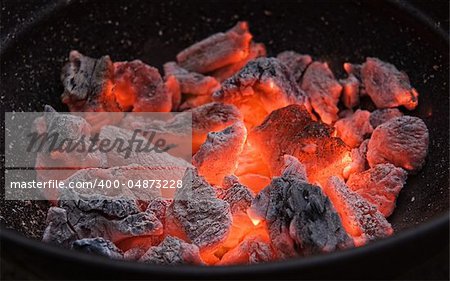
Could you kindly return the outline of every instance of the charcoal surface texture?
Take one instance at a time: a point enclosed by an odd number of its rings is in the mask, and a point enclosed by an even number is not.
[[[87,253],[92,254],[108,257],[114,259],[123,259],[123,252],[115,246],[112,242],[100,237],[96,238],[87,238],[74,241],[72,245],[72,249]]]
[[[141,256],[139,260],[140,262],[165,265],[190,264],[194,264],[199,265],[204,264],[202,260],[199,253],[199,248],[195,245],[187,243],[177,238],[171,236],[167,236],[158,246],[154,246],[149,249],[145,254]]]
[[[388,108],[402,106],[410,110],[412,110],[418,106],[418,93],[411,85],[407,74],[398,70],[394,65],[380,60],[376,58],[372,58],[368,57],[361,68],[361,77],[367,93],[378,108]]]
[[[373,167],[378,164],[385,163],[390,163],[402,168],[410,172],[415,173],[423,166],[428,151],[429,137],[428,129],[425,124],[420,118],[411,116],[402,116],[390,120],[378,126],[373,133],[368,144],[367,159],[370,166]]]
[[[346,231],[353,237],[355,245],[359,246],[376,239],[386,237],[392,234],[393,230],[390,224],[378,210],[376,206],[371,204],[358,194],[349,189],[345,183],[340,179],[336,177],[331,177],[324,187],[324,191],[330,199],[338,212]]]
[[[213,94],[213,100],[234,104],[240,109],[244,116],[244,119],[247,123],[255,125],[259,124],[267,114],[279,108],[292,104],[301,104],[309,108],[309,103],[305,93],[301,90],[291,74],[288,68],[276,58],[258,58],[249,62],[245,67],[232,77],[223,82],[221,89]]]
[[[276,176],[280,174],[284,164],[283,157],[286,154],[296,157],[305,166],[309,177],[319,181],[322,177],[327,179],[330,175],[335,174],[339,175],[347,164],[345,158],[350,152],[349,148],[338,138],[332,137],[333,129],[329,126],[320,122],[313,121],[306,110],[301,105],[291,105],[272,112],[264,121],[263,123],[252,130],[249,135],[249,140],[253,146],[257,148],[263,159],[270,169],[272,175]]]
[[[302,175],[292,173],[292,170],[286,169],[282,175],[273,179],[270,185],[257,195],[252,207],[265,218],[270,237],[278,256],[284,258],[300,255],[308,255],[326,252],[330,252],[339,249],[343,249],[352,246],[352,241],[343,228],[339,217],[328,198],[324,195],[319,187],[305,182]]]
[[[230,206],[231,213],[234,214],[240,212],[245,212],[250,206],[253,200],[255,195],[250,189],[243,185],[239,182],[237,176],[228,176],[224,178],[224,182],[222,185],[223,189],[218,189],[218,198],[223,200],[227,202]]]
[[[314,62],[306,69],[301,82],[301,89],[305,91],[311,103],[311,105],[314,110],[320,117],[323,122],[327,124],[331,124],[338,119],[338,115],[339,110],[337,106],[341,94],[342,88],[339,82],[335,79],[334,75],[326,63]]]
[[[95,194],[92,195],[78,194],[74,192],[66,192],[61,195],[59,203],[59,207],[65,209],[67,213],[67,222],[80,239],[85,238],[89,238],[102,237],[115,243],[126,238],[141,236],[161,235],[163,231],[163,226],[153,212],[141,212],[136,201],[127,198],[111,197]]]
[[[113,64],[109,56],[104,56],[99,59],[95,59],[85,56],[75,50],[70,52],[69,57],[69,62],[63,67],[61,77],[62,83],[64,87],[64,92],[61,97],[63,103],[67,104],[71,111],[80,111],[82,112],[91,110],[96,111],[118,111],[118,103],[114,100],[105,100],[105,94],[109,92],[113,82],[114,70]]]
[[[231,222],[232,222],[229,204],[222,200],[217,198],[214,188],[202,177],[198,175],[196,169],[187,169],[183,181],[183,187],[177,190],[173,203],[170,208],[170,212],[192,243],[196,245],[201,249],[210,249],[216,247],[220,242],[224,241],[230,230]]]
[[[192,157],[192,163],[198,170],[199,174],[203,176],[210,184],[218,185],[222,182],[225,176],[233,174],[237,167],[238,158],[243,149],[243,147],[247,137],[247,131],[243,122],[237,122],[234,124],[219,132],[213,132],[209,133],[204,144],[202,144],[198,152]]]
[[[249,31],[248,22],[239,22],[232,28],[224,33],[222,32],[214,34],[207,38],[189,47],[177,54],[177,62],[184,68],[188,70],[200,73],[204,73],[212,71],[224,66],[238,62],[247,56],[249,51],[249,47],[252,36]]]
[[[396,200],[407,179],[407,173],[404,169],[396,167],[393,165],[388,163],[386,164],[379,164],[374,166],[374,167],[362,172],[352,174],[349,178],[347,182],[348,187],[359,194],[369,202],[377,207],[380,212],[386,217],[390,216],[394,212]]]

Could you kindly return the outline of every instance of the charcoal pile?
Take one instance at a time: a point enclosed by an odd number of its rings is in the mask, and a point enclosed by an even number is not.
[[[60,114],[48,106],[44,117],[35,123],[36,130],[57,132],[75,140],[86,140],[96,132],[112,141],[120,137],[129,138],[132,131],[140,126],[173,141],[187,137],[179,128],[192,126],[192,148],[189,162],[168,153],[162,154],[134,152],[124,158],[122,154],[77,153],[72,157],[53,151],[37,154],[36,168],[62,163],[73,168],[69,172],[54,174],[50,171],[40,170],[37,177],[42,180],[57,179],[66,182],[93,182],[97,179],[135,180],[148,178],[176,176],[182,178],[182,184],[171,194],[153,188],[138,196],[132,189],[102,194],[75,190],[60,193],[47,213],[47,226],[42,240],[74,250],[107,257],[161,265],[218,265],[251,264],[326,253],[360,246],[392,235],[394,231],[389,221],[409,175],[418,173],[425,164],[429,142],[428,130],[424,120],[407,114],[419,105],[419,93],[411,84],[407,74],[381,59],[369,57],[362,63],[343,63],[344,77],[338,77],[326,62],[317,60],[313,56],[290,50],[282,50],[271,57],[263,44],[255,41],[247,22],[239,22],[227,31],[217,33],[184,49],[163,66],[163,73],[139,60],[115,62],[107,54],[97,60],[72,50],[60,76],[65,90],[60,99],[73,112],[118,112],[117,119],[111,120],[90,119],[88,114],[73,116]],[[135,116],[120,116],[126,112],[179,112],[166,122],[146,122]],[[155,163],[183,166],[182,170],[159,173],[147,168]]]

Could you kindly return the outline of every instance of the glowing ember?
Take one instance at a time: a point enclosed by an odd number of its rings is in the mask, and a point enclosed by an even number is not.
[[[386,218],[394,212],[396,199],[404,185],[408,174],[418,172],[424,164],[429,142],[428,128],[418,117],[405,116],[397,107],[402,106],[412,111],[418,104],[418,93],[410,84],[408,76],[392,65],[375,58],[369,58],[362,64],[345,63],[343,67],[348,77],[336,77],[327,63],[315,61],[313,57],[293,51],[281,51],[276,58],[268,56],[264,44],[253,42],[248,23],[240,21],[228,31],[217,33],[183,50],[170,62],[164,64],[164,80],[157,69],[138,60],[113,63],[108,55],[95,60],[72,50],[61,74],[64,91],[61,98],[71,111],[86,112],[80,117],[60,114],[47,105],[44,117],[34,122],[36,132],[56,132],[76,140],[97,133],[112,141],[121,136],[129,138],[133,129],[142,127],[172,140],[187,137],[178,131],[182,126],[192,125],[192,164],[168,154],[132,153],[125,161],[120,152],[105,155],[98,153],[77,153],[69,155],[56,150],[38,154],[36,162],[38,180],[59,178],[65,182],[102,179],[135,180],[155,177],[153,172],[144,168],[156,162],[189,168],[171,173],[183,177],[182,187],[171,193],[164,189],[151,190],[137,200],[134,191],[100,194],[77,192],[63,193],[48,212],[44,241],[83,251],[118,259],[125,259],[155,264],[171,264],[222,265],[259,263],[292,257],[325,253],[354,246],[361,246],[372,240],[389,236],[394,232]],[[110,120],[92,112],[166,112],[183,111],[166,122],[145,122],[137,117],[118,115],[117,120]],[[58,162],[74,170],[55,173],[44,168]],[[371,99],[370,112],[363,104],[366,99]],[[115,127],[120,123],[124,128]]]

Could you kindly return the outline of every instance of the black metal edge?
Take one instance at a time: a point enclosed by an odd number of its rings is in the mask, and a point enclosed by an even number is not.
[[[299,270],[310,267],[319,267],[326,264],[332,264],[338,261],[341,262],[358,257],[362,258],[376,251],[410,243],[422,239],[427,239],[430,233],[438,233],[448,230],[449,226],[449,213],[426,224],[421,225],[416,228],[407,230],[387,238],[371,242],[365,246],[361,247],[338,251],[328,254],[313,256],[305,258],[300,258],[253,265],[211,266],[179,265],[175,267],[140,263],[132,261],[114,260],[102,257],[66,249],[59,246],[45,243],[27,238],[15,231],[7,229],[0,229],[0,244],[7,243],[18,244],[37,251],[68,262],[83,263],[88,262],[99,269],[110,268],[125,272],[133,272],[137,274],[144,274],[150,272],[163,275],[172,276],[198,277],[217,276],[225,277],[231,275],[235,276],[240,275],[244,276],[248,273],[262,275],[280,271]]]

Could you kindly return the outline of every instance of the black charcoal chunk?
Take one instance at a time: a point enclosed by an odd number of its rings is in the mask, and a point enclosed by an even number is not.
[[[317,186],[309,184],[303,180],[303,176],[294,174],[290,171],[285,171],[281,177],[275,177],[269,186],[256,196],[251,208],[253,212],[260,215],[265,219],[271,240],[279,258],[285,258],[300,255],[308,255],[332,251],[345,248],[352,246],[352,241],[343,228],[339,217],[327,197],[322,193],[321,189]]]
[[[170,209],[172,217],[177,221],[192,243],[198,246],[200,249],[213,248],[225,240],[230,230],[232,219],[231,220],[230,208],[228,203],[216,197],[216,193],[213,187],[207,183],[203,177],[199,176],[196,169],[188,168],[183,179],[183,188],[177,189],[173,203]]]
[[[158,246],[151,247],[139,260],[139,261],[147,263],[158,264],[170,265],[183,264],[195,264],[199,265],[204,264],[202,260],[199,253],[199,249],[196,245],[187,243],[177,238],[171,236],[167,236]]]
[[[67,214],[66,210],[61,208],[56,207],[52,207],[48,210],[47,219],[47,226],[43,235],[43,241],[46,242],[60,245],[64,247],[69,248],[73,241],[79,238],[69,223],[67,218]]]
[[[67,211],[68,222],[80,238],[88,238],[101,237],[116,242],[127,238],[146,235],[149,236],[162,234],[163,230],[162,224],[153,212],[140,212],[138,207],[136,201],[126,198],[114,197],[108,197],[96,194],[91,195],[79,194],[72,192],[67,192],[62,195],[60,199],[59,206]]]
[[[105,103],[101,100],[106,96],[105,94],[111,89],[114,73],[114,66],[109,56],[104,56],[99,59],[94,59],[83,55],[77,51],[74,50],[69,53],[69,62],[63,67],[61,77],[64,88],[64,92],[61,97],[63,103],[68,104],[70,111],[79,111],[83,112],[89,109],[95,111],[116,111],[118,105],[114,101]]]
[[[245,212],[250,206],[255,196],[253,192],[247,187],[241,184],[236,176],[228,176],[224,178],[224,182],[221,189],[217,189],[218,193],[218,198],[223,200],[227,202],[230,206],[231,213],[234,214],[240,212]]]
[[[72,245],[72,249],[80,251],[87,253],[92,254],[103,256],[114,259],[123,259],[123,252],[118,248],[112,242],[100,237],[95,238],[88,238],[82,239],[75,241]]]

